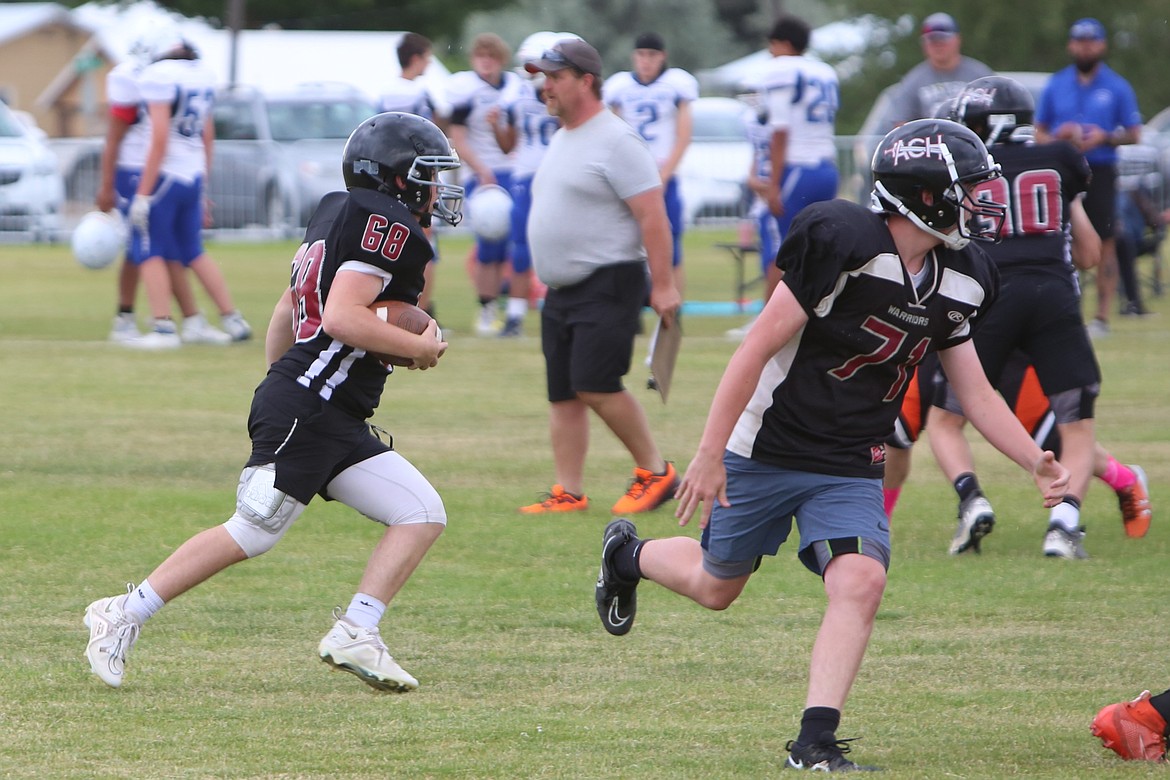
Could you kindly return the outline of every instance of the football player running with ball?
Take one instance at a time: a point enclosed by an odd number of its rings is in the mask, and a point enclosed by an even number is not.
[[[972,422],[995,447],[1031,474],[1048,507],[1063,499],[1069,472],[1035,443],[986,379],[971,341],[972,329],[997,296],[997,274],[990,260],[970,239],[993,240],[1004,215],[1003,205],[975,203],[971,192],[979,183],[999,177],[999,168],[975,133],[951,121],[927,119],[907,123],[885,136],[872,161],[875,185],[870,210],[842,199],[810,204],[796,217],[776,259],[784,277],[730,361],[715,394],[698,449],[679,487],[677,516],[684,525],[700,507],[701,541],[685,536],[641,541],[632,522],[618,517],[606,528],[595,600],[604,628],[615,635],[629,632],[635,616],[637,582],[645,577],[710,609],[725,610],[739,596],[764,555],[774,555],[797,524],[800,562],[823,579],[827,604],[813,648],[800,734],[787,745],[789,768],[820,771],[866,770],[846,757],[850,742],[836,737],[842,710],[863,658],[884,591],[891,547],[882,493],[884,442],[900,409],[911,369],[928,354],[937,352]]]
[[[371,353],[401,356],[414,360],[410,368],[433,368],[446,349],[433,319],[421,335],[384,323],[369,308],[377,300],[417,301],[432,248],[424,233],[434,214],[453,225],[459,222],[462,188],[439,182],[439,172],[458,168],[459,161],[443,133],[427,119],[404,113],[383,113],[366,120],[353,131],[343,152],[343,173],[348,192],[334,192],[323,198],[292,261],[290,284],[276,304],[265,341],[269,372],[256,391],[248,420],[253,451],[240,476],[235,512],[226,522],[193,536],[127,594],[99,599],[86,608],[85,621],[91,635],[85,652],[94,673],[110,686],[121,686],[127,656],[145,622],[165,604],[229,566],[271,550],[316,495],[341,502],[386,527],[347,610],[334,609],[335,624],[318,646],[321,659],[358,677],[378,690],[410,691],[419,683],[393,660],[377,629],[384,611],[446,526],[446,512],[439,494],[416,468],[373,433],[368,421],[378,404],[390,369]]]

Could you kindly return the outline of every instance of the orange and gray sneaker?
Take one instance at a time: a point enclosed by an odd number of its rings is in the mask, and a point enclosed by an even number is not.
[[[646,469],[634,468],[634,477],[626,493],[611,509],[613,515],[628,515],[652,510],[674,497],[679,482],[677,473],[672,463],[668,461],[664,473],[656,474]]]
[[[1126,760],[1139,760],[1161,762],[1166,760],[1167,742],[1166,733],[1167,723],[1150,702],[1150,691],[1145,691],[1133,700],[1106,706],[1098,712],[1091,724],[1091,733],[1102,740],[1104,747],[1113,751]]]
[[[1116,491],[1126,534],[1132,538],[1140,538],[1145,536],[1149,529],[1152,517],[1152,511],[1149,499],[1148,480],[1144,470],[1138,465],[1129,465],[1136,478],[1134,483],[1128,487]]]
[[[528,514],[581,511],[588,509],[589,503],[588,498],[584,495],[576,495],[565,491],[562,485],[554,484],[549,493],[545,494],[539,502],[518,508],[521,513]]]

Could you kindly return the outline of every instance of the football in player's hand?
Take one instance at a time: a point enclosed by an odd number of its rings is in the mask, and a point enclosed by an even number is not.
[[[369,307],[379,318],[393,326],[401,328],[415,334],[422,334],[432,319],[425,311],[417,306],[402,301],[377,301]],[[377,353],[370,353],[377,359],[386,364],[395,366],[408,367],[414,363],[412,359],[400,356]],[[442,340],[441,331],[436,330],[437,340]]]

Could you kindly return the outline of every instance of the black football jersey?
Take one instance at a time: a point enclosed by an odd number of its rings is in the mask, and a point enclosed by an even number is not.
[[[810,317],[804,328],[766,364],[754,394],[736,424],[727,448],[738,454],[786,468],[850,477],[881,478],[884,471],[884,441],[890,437],[914,368],[926,355],[970,339],[973,324],[996,297],[999,276],[989,258],[974,243],[959,252],[940,247],[927,254],[925,279],[916,287],[905,269],[883,217],[855,203],[837,200],[811,204],[797,215],[776,259],[784,274],[783,281]]]
[[[274,372],[290,378],[346,412],[364,420],[372,415],[378,404],[389,369],[369,354],[332,338],[322,327],[322,314],[334,279],[341,266],[352,261],[375,267],[390,277],[376,300],[396,300],[416,304],[423,287],[423,271],[433,256],[432,246],[413,215],[401,203],[389,196],[369,189],[355,189],[349,192],[333,192],[324,197],[310,220],[305,237],[292,262],[290,287],[294,296],[293,328],[296,342],[270,369]]]
[[[1046,144],[999,144],[992,147],[992,154],[1002,169],[1002,177],[979,185],[977,195],[1008,205],[1001,242],[987,247],[987,251],[999,269],[1005,272],[1026,271],[1051,272],[1066,277],[1072,272],[1070,249],[1070,202],[1087,189],[1090,173],[1085,157],[1067,142]]]

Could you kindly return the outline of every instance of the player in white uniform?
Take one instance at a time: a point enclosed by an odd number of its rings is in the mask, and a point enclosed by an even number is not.
[[[433,46],[431,41],[420,33],[408,32],[402,36],[396,49],[402,75],[394,77],[380,96],[378,110],[382,112],[402,112],[417,115],[432,121],[441,128],[446,124],[438,115],[438,109],[428,89],[420,78],[429,66],[433,57]],[[435,254],[427,264],[424,273],[425,284],[418,303],[431,317],[435,318],[435,308],[433,299],[435,266],[439,259],[439,251],[437,235],[432,227],[423,229],[430,240]]]
[[[396,51],[402,74],[393,78],[379,98],[379,112],[403,112],[418,115],[433,121],[436,114],[435,104],[420,76],[424,73],[432,60],[433,50],[431,41],[421,34],[410,32],[403,34]]]
[[[532,204],[531,195],[532,180],[554,134],[560,127],[560,120],[549,113],[543,97],[544,73],[530,74],[523,69],[524,62],[538,59],[560,39],[578,37],[572,34],[543,31],[528,36],[518,49],[516,57],[523,80],[515,98],[503,108],[503,127],[498,134],[502,147],[511,154],[513,166],[510,193],[513,202],[512,227],[509,248],[512,270],[504,325],[499,335],[503,337],[516,337],[523,334],[523,319],[527,313],[532,286],[532,261],[527,238],[527,223]]]
[[[139,93],[138,80],[142,69],[149,64],[153,43],[175,34],[173,25],[167,21],[146,28],[132,47],[131,58],[113,68],[107,76],[106,87],[110,110],[105,144],[101,160],[101,179],[95,201],[99,211],[109,211],[116,207],[125,215],[136,188],[146,157],[150,139],[149,121]],[[184,269],[177,265],[168,267],[174,295],[183,315],[182,340],[189,343],[226,344],[232,341],[231,336],[209,324],[199,309]],[[117,284],[117,311],[109,337],[116,344],[140,337],[134,310],[139,277],[138,268],[127,256],[123,260]]]
[[[683,217],[675,173],[691,140],[692,122],[690,103],[698,98],[698,82],[692,75],[681,69],[667,66],[667,54],[663,37],[649,31],[638,36],[632,57],[634,70],[616,73],[605,81],[603,88],[603,102],[633,126],[646,141],[659,166],[674,245],[672,260],[676,284],[681,291],[683,287],[681,244]]]
[[[507,68],[512,53],[504,41],[493,33],[482,33],[473,40],[471,51],[472,70],[455,73],[448,80],[448,101],[452,108],[448,133],[465,169],[472,177],[465,182],[466,204],[477,186],[495,184],[509,190],[512,164],[505,151],[500,146],[494,129],[502,117],[501,107],[517,97],[521,78]],[[476,290],[481,311],[475,326],[477,335],[494,336],[499,330],[496,301],[500,294],[503,280],[503,265],[507,260],[508,241],[507,237],[496,242],[477,238],[475,246]],[[476,218],[469,208],[467,215],[472,222]]]
[[[809,203],[833,199],[837,193],[836,149],[834,144],[835,118],[839,103],[839,87],[836,71],[827,64],[804,55],[811,33],[808,23],[791,16],[783,16],[775,24],[769,36],[769,48],[774,57],[759,80],[758,87],[763,94],[771,130],[771,184],[768,200],[770,210],[777,216],[781,237],[785,236],[793,218]]]
[[[200,233],[204,224],[203,183],[209,166],[214,130],[210,117],[214,99],[214,75],[198,59],[198,55],[180,37],[159,36],[153,43],[153,63],[143,68],[138,79],[139,96],[145,106],[150,128],[146,157],[127,212],[132,228],[130,258],[140,269],[154,321],[153,329],[143,336],[124,342],[127,346],[146,349],[177,348],[181,342],[170,315],[171,279],[166,265],[168,259],[193,270],[219,308],[224,327],[233,340],[249,339],[252,329],[235,308],[221,271],[204,252]]]

